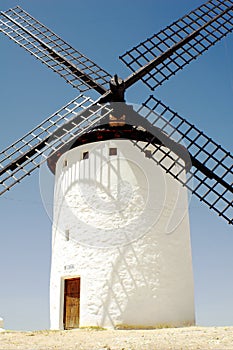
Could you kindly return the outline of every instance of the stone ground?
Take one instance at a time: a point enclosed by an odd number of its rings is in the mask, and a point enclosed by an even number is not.
[[[68,331],[46,331],[18,332],[8,331],[0,333],[0,350],[53,350],[148,350],[182,350],[180,349],[195,350],[199,349],[202,350],[221,350],[226,349],[233,350],[233,327],[186,327],[182,328],[171,328],[148,330],[108,330],[80,329]]]

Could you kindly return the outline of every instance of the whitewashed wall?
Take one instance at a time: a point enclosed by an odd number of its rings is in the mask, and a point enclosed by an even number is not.
[[[186,190],[162,170],[155,162],[148,158],[133,145],[131,141],[119,139],[84,145],[69,151],[60,158],[57,164],[55,183],[50,301],[51,329],[63,329],[63,312],[64,278],[81,276],[80,317],[80,326],[114,327],[118,326],[155,327],[162,324],[174,326],[194,323],[194,305],[193,282],[189,222]],[[117,147],[117,156],[109,156],[109,147]],[[89,159],[82,160],[82,154],[89,151]],[[69,242],[65,239],[69,233]]]

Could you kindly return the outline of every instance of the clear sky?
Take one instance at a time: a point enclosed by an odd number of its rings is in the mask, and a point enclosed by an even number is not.
[[[0,198],[0,214],[1,218],[0,235],[0,316],[4,317],[6,329],[42,329],[49,328],[49,282],[50,266],[51,222],[42,204],[40,193],[38,172],[36,172]],[[124,78],[130,73],[118,59],[119,55],[201,4],[202,0],[120,0],[116,1],[98,0],[65,0],[36,1],[22,0],[0,0],[1,11],[19,5],[79,50],[92,59],[111,74],[117,73]],[[232,152],[233,101],[233,35],[230,34],[196,61],[192,63],[176,76],[172,78],[156,91],[155,95],[210,136],[228,150]],[[1,130],[0,145],[1,149],[7,146],[39,123],[79,93],[46,67],[7,38],[1,34],[0,39],[0,80]],[[228,224],[193,197],[190,204],[190,217],[195,291],[196,319],[198,325],[233,325],[233,230]],[[127,92],[127,102],[142,103],[152,91],[138,83]]]

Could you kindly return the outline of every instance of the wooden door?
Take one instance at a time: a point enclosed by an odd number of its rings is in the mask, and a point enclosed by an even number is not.
[[[78,328],[79,326],[80,303],[80,278],[72,278],[70,279],[65,279],[64,292],[64,310],[63,317],[64,329],[69,329]]]

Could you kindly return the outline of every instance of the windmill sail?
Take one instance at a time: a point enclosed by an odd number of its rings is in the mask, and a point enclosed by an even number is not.
[[[158,164],[163,167],[165,171],[169,173],[195,194],[198,198],[221,216],[231,224],[233,224],[233,156],[222,147],[207,136],[197,128],[156,98],[152,96],[137,110],[155,126],[159,127],[166,135],[180,143],[184,143],[189,153],[192,164],[191,172],[184,177],[178,175],[176,169],[176,164],[181,165],[181,172],[186,170],[182,163],[174,157],[174,154],[169,150],[164,150],[161,146],[157,146],[155,153],[160,153],[160,160],[156,157]],[[169,158],[173,161],[169,169],[166,164]],[[146,145],[140,150],[145,151],[148,145]],[[136,141],[137,146],[140,147]]]
[[[106,87],[108,84],[111,77],[108,73],[88,58],[79,52],[42,24],[18,6],[14,8],[0,13],[0,30],[6,35],[58,74],[74,87],[82,91],[92,88],[102,94],[106,92]]]
[[[101,119],[108,116],[111,108],[99,103],[124,101],[124,91],[141,78],[150,88],[154,89],[180,70],[189,63],[207,50],[223,37],[233,30],[233,0],[211,0],[190,13],[121,56],[122,61],[135,72],[123,81],[116,76],[110,85],[110,90],[106,90],[112,76],[72,47],[51,31],[19,7],[0,13],[0,30],[9,37],[62,77],[73,86],[81,90],[94,89],[102,95],[99,100],[94,102],[88,97],[81,95],[55,113],[33,130],[0,153],[0,194],[5,192],[28,175],[59,150],[70,145],[73,139],[87,131]],[[202,201],[226,220],[232,224],[232,207],[233,159],[232,155],[156,98],[150,97],[137,112],[145,117],[154,127],[160,143],[153,142],[153,138],[148,140],[148,144],[152,143],[156,148],[156,157],[151,156],[161,167],[188,188]],[[177,175],[176,164],[181,165],[181,172],[185,172],[186,177]],[[146,151],[146,146],[141,146],[137,141],[133,141],[142,151]],[[178,142],[185,142],[186,149]],[[191,183],[191,178],[195,179],[194,187]],[[191,162],[193,171],[189,173]],[[162,155],[158,162],[158,154]],[[167,159],[171,160],[168,167]]]
[[[157,87],[161,85],[172,76],[182,69],[188,64],[206,51],[217,42],[233,30],[233,1],[229,0],[211,0],[170,25],[163,30],[152,36],[148,39],[144,41],[122,55],[120,59],[135,73],[125,80],[126,87],[130,86],[140,79],[149,87],[153,90]]]
[[[88,96],[80,95],[52,115],[30,132],[7,148],[0,153],[0,196],[25,177],[30,174],[56,152],[64,146],[69,140],[69,144],[75,138],[85,132],[108,114],[111,109],[92,101]]]

